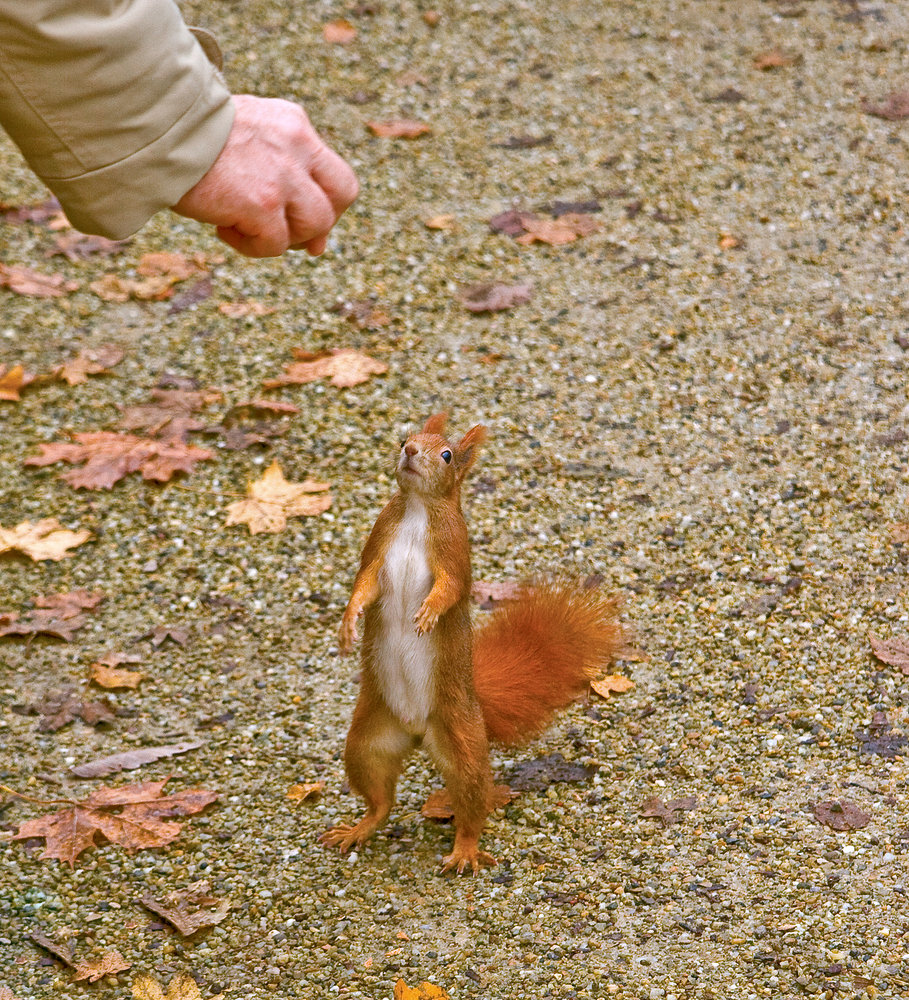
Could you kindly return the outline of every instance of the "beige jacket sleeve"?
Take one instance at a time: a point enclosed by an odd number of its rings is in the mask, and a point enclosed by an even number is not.
[[[82,231],[121,239],[138,229],[154,213],[177,202],[209,169],[225,144],[233,121],[233,104],[222,80],[185,24],[173,0],[0,0],[0,122],[34,171],[58,197],[71,223]]]

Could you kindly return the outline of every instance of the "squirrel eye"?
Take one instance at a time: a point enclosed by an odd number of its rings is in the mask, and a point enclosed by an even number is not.
[[[442,459],[444,460],[446,464],[450,464],[452,457],[452,452],[446,448],[441,454]]]

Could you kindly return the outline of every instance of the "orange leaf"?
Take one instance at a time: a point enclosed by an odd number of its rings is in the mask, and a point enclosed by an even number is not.
[[[340,18],[327,23],[323,27],[323,38],[327,43],[346,45],[354,41],[357,34],[357,29],[347,19]]]
[[[295,802],[301,802],[313,797],[317,797],[324,790],[325,784],[324,780],[316,782],[295,784],[289,787],[286,794],[288,799]]]
[[[16,402],[20,400],[20,393],[23,388],[33,381],[34,376],[27,374],[22,365],[16,365],[7,370],[5,365],[0,364],[0,400]]]
[[[0,287],[7,286],[11,291],[25,296],[38,297],[59,297],[75,290],[79,287],[78,282],[67,281],[63,275],[55,274],[50,275],[41,273],[28,268],[0,263]]]
[[[628,678],[618,675],[609,675],[599,680],[591,681],[591,688],[599,695],[604,698],[609,698],[612,694],[623,693],[634,688],[636,684]]]
[[[99,960],[95,961],[85,961],[78,963],[72,977],[73,982],[87,980],[93,983],[102,978],[131,968],[131,963],[125,961],[122,955],[116,949],[112,949]]]
[[[284,375],[276,379],[269,380],[263,383],[263,388],[271,389],[290,384],[303,384],[329,377],[333,385],[342,388],[348,388],[367,381],[372,374],[384,374],[388,369],[387,365],[357,351],[345,348],[333,350],[312,355],[307,355],[306,360],[301,360],[286,366]]]
[[[756,54],[752,61],[755,68],[762,71],[766,71],[795,65],[801,61],[801,56],[797,55],[788,54],[778,49],[772,49]]]
[[[85,348],[75,357],[57,366],[51,373],[52,377],[65,381],[70,385],[76,385],[87,381],[88,375],[107,374],[111,368],[122,360],[125,354],[122,348],[113,344],[103,344],[96,348]]]
[[[427,981],[415,987],[408,986],[403,979],[398,979],[395,985],[393,994],[394,1000],[450,1000],[449,995],[441,988]]]
[[[405,119],[398,119],[381,122],[377,121],[366,122],[366,126],[375,136],[383,138],[400,138],[413,139],[432,132],[431,126],[418,121]]]
[[[424,226],[429,229],[434,230],[453,230],[457,227],[456,216],[452,214],[444,214],[424,220]]]
[[[90,664],[91,681],[106,689],[116,689],[121,688],[136,689],[141,681],[145,677],[145,673],[141,671],[134,671],[107,666],[99,662]]]
[[[331,495],[323,492],[329,489],[329,484],[306,479],[302,484],[287,481],[277,461],[273,461],[260,478],[248,486],[246,499],[233,502],[229,505],[226,526],[247,524],[251,534],[264,532],[277,533],[286,528],[288,518],[294,516],[314,516],[322,513],[330,507],[332,500]]]

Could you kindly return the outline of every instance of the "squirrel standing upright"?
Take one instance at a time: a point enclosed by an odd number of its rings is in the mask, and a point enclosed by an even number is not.
[[[321,836],[322,842],[344,851],[363,844],[386,820],[393,804],[397,780],[407,756],[423,741],[442,772],[454,808],[455,838],[452,852],[444,858],[442,871],[496,864],[494,857],[479,849],[478,841],[491,806],[492,781],[488,750],[490,740],[514,746],[545,730],[555,712],[574,701],[612,657],[621,640],[614,601],[592,590],[557,582],[527,585],[516,598],[494,612],[474,637],[470,617],[471,566],[468,536],[460,501],[461,485],[488,433],[482,425],[474,426],[454,445],[443,436],[446,414],[431,415],[421,431],[404,441],[395,472],[399,489],[381,512],[364,547],[361,563],[340,628],[339,651],[348,653],[357,639],[356,620],[365,612],[360,693],[346,742],[345,765],[351,787],[366,800],[366,813],[356,825],[336,825]]]

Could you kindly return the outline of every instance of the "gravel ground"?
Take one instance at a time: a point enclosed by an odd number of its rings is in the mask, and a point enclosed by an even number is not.
[[[198,0],[185,12],[220,36],[232,88],[296,98],[360,174],[362,193],[321,260],[242,261],[225,250],[208,298],[193,304],[103,302],[87,285],[107,270],[125,275],[148,250],[220,252],[210,234],[177,218],[156,218],[118,259],[46,260],[53,234],[38,226],[0,224],[0,260],[65,273],[81,289],[59,300],[0,293],[2,360],[42,372],[84,347],[114,341],[128,350],[114,377],[39,387],[3,409],[1,524],[52,516],[95,537],[61,563],[4,560],[1,610],[23,610],[38,595],[88,586],[108,597],[73,641],[4,639],[0,648],[0,781],[34,798],[80,797],[103,782],[72,778],[68,765],[130,748],[200,738],[201,750],[103,780],[112,785],[173,775],[170,788],[214,788],[221,797],[170,848],[129,854],[110,844],[68,866],[38,859],[40,844],[4,842],[0,859],[0,978],[18,998],[129,996],[133,975],[193,973],[205,997],[390,998],[396,981],[437,983],[454,998],[909,996],[908,676],[870,657],[868,633],[897,638],[909,632],[904,576],[909,548],[893,540],[892,525],[906,521],[909,315],[905,205],[907,126],[863,111],[906,82],[909,8],[896,0],[645,0],[635,3],[437,3],[438,24],[413,2],[341,4]],[[355,660],[338,658],[334,637],[366,532],[392,489],[390,468],[402,431],[443,407],[459,429],[482,419],[493,433],[466,499],[478,580],[508,580],[545,567],[603,576],[649,659],[620,665],[637,686],[619,699],[576,706],[537,744],[494,758],[498,774],[553,752],[590,767],[586,779],[530,790],[491,817],[484,843],[501,864],[473,879],[437,875],[451,830],[420,818],[420,804],[439,781],[421,756],[405,772],[392,825],[358,856],[343,859],[317,845],[318,833],[360,808],[345,786],[340,751],[357,688]],[[212,421],[282,370],[293,347],[356,346],[389,364],[388,374],[352,389],[307,384],[276,394],[302,410],[268,447],[234,451],[198,435],[217,455],[177,488],[127,478],[109,491],[73,491],[52,469],[25,468],[38,443],[117,424],[117,405],[142,402],[166,374],[224,391],[204,416]],[[113,693],[114,723],[42,733],[21,707],[85,678],[88,664],[110,649],[141,653],[148,677],[137,691]],[[275,457],[292,480],[313,475],[332,482],[332,509],[271,536],[223,526],[226,491],[242,490]],[[566,246],[522,246],[487,225],[503,209],[599,199],[601,229]],[[136,903],[205,878],[233,907],[221,925],[184,940]],[[118,948],[133,970],[86,987],[28,942],[33,931],[73,943],[80,959]],[[489,280],[533,282],[534,299],[503,314],[473,316],[457,300],[461,285]],[[15,204],[44,197],[8,143],[0,145],[0,195]],[[865,828],[836,832],[814,819],[814,803],[848,799],[871,817]],[[401,117],[425,120],[434,132],[411,142],[369,137],[363,122]],[[331,307],[371,298],[391,324],[360,330]],[[640,814],[650,798],[697,800],[669,826]],[[251,297],[276,310],[263,318],[227,319],[216,305]],[[0,825],[8,832],[44,808],[0,797]],[[321,25],[345,15],[359,31],[352,45],[327,45]],[[322,798],[295,804],[289,785],[324,780]],[[185,645],[147,639],[159,625],[188,628]],[[753,58],[774,49],[796,60],[761,72]],[[422,220],[451,213],[457,228],[431,232]]]

